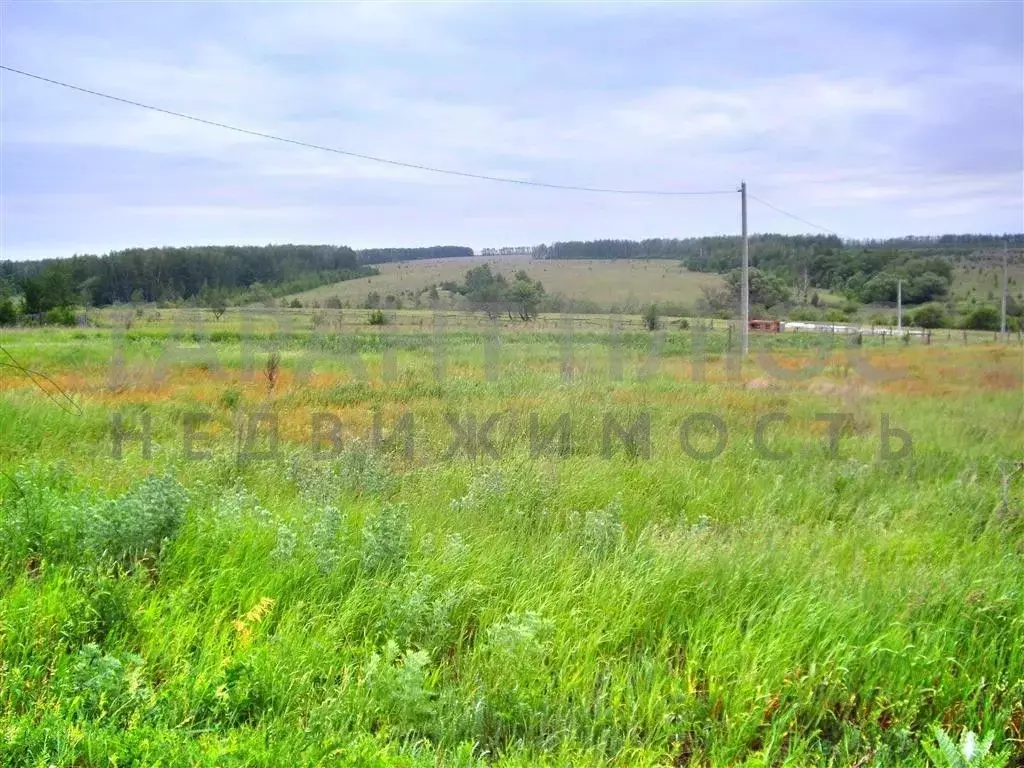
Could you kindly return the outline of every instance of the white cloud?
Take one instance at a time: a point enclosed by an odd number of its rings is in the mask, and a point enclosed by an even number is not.
[[[1020,57],[979,43],[919,40],[912,25],[881,24],[873,37],[827,44],[825,10],[807,8],[805,26],[793,25],[797,10],[772,6],[733,8],[656,6],[534,7],[362,3],[139,7],[118,3],[61,23],[62,6],[53,6],[44,23],[29,14],[5,20],[4,62],[52,77],[225,123],[370,155],[490,175],[596,186],[687,189],[730,188],[742,177],[769,199],[842,232],[864,235],[910,224],[931,231],[954,226],[1012,228],[1013,205],[1022,206],[1020,164],[1005,146],[1014,129],[1013,97],[1022,98]],[[40,172],[11,161],[4,180],[13,220],[5,229],[5,243],[36,243],[58,231],[87,232],[89,219],[111,227],[110,239],[266,238],[276,231],[302,241],[304,233],[388,243],[398,236],[449,242],[488,236],[530,241],[572,236],[689,234],[735,228],[734,204],[723,201],[597,199],[449,177],[281,144],[122,105],[3,74],[3,150],[44,165]],[[742,61],[694,47],[645,45],[648,29],[679,23],[681,32],[739,13],[752,20],[740,29],[751,58]],[[110,161],[104,173],[54,163],[93,154]],[[77,200],[82,215],[66,206],[67,192],[84,185],[97,193]],[[806,228],[764,210],[758,221],[795,231]],[[616,40],[616,48],[587,47],[589,33]],[[984,131],[986,122],[1004,134],[958,135],[959,130]]]

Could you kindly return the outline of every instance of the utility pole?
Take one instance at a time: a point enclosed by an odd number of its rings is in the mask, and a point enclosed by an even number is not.
[[[1008,283],[1008,252],[1006,240],[1004,241],[1003,254],[1003,272],[1002,287],[1001,316],[1000,339],[1005,342],[1007,339],[1007,305]]]
[[[741,356],[746,357],[749,350],[748,334],[749,330],[749,250],[747,216],[747,197],[745,180],[740,185],[741,203],[742,235],[742,266],[741,289]]]
[[[902,331],[902,280],[898,280],[897,311],[897,330]]]

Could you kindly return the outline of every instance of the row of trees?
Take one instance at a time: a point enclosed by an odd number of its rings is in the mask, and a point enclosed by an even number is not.
[[[214,246],[142,248],[112,252],[104,256],[76,255],[69,258],[29,262],[0,262],[0,295],[22,294],[22,312],[36,316],[56,308],[80,305],[102,306],[116,303],[200,300],[207,304],[237,301],[255,301],[349,279],[377,274],[374,264],[398,261],[473,256],[473,249],[456,246],[354,250],[342,245]]]
[[[799,299],[806,303],[811,289],[828,290],[865,303],[896,302],[898,281],[903,280],[903,300],[909,304],[940,300],[949,293],[953,275],[951,258],[941,255],[943,247],[963,247],[964,242],[987,242],[983,236],[959,236],[954,245],[944,246],[941,241],[929,240],[918,243],[922,248],[906,250],[886,245],[882,247],[848,247],[837,236],[794,236],[766,234],[751,236],[749,246],[750,263],[753,268],[778,276],[786,284],[800,288]],[[727,273],[740,267],[741,241],[739,237],[708,237],[687,239],[609,240],[562,242],[537,248],[537,257],[552,259],[679,259],[686,268],[696,271]]]
[[[236,293],[258,283],[267,286],[285,286],[289,284],[330,282],[376,273],[373,269],[361,264],[355,251],[347,247],[324,245],[270,245],[266,246],[206,246],[200,247],[132,249],[110,253],[105,256],[74,256],[70,258],[37,262],[0,262],[0,278],[15,286],[23,294],[26,313],[33,314],[58,306],[83,305],[101,306],[116,303],[189,300],[204,291],[222,294]]]

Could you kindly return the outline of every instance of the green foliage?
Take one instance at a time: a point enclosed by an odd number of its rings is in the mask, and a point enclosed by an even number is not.
[[[388,323],[387,317],[383,311],[379,309],[376,309],[369,313],[367,320],[367,324],[374,326],[382,326]]]
[[[751,305],[759,305],[767,309],[789,300],[791,295],[790,289],[778,275],[767,273],[752,267],[749,271],[749,299]],[[726,283],[730,291],[733,302],[738,306],[742,290],[742,270],[733,270],[726,277]]]
[[[31,557],[78,562],[92,556],[122,563],[142,557],[158,554],[164,543],[175,535],[183,520],[188,497],[181,485],[171,477],[148,477],[114,500],[98,500],[54,493],[53,479],[19,473],[15,476],[18,494],[4,510],[0,522],[3,554],[26,558]]]
[[[0,392],[0,765],[233,765],[496,766],[899,766],[1006,765],[1024,691],[1019,500],[1021,475],[1005,480],[1000,470],[1019,447],[1019,356],[982,334],[966,347],[937,333],[932,348],[864,335],[864,352],[903,369],[914,386],[877,386],[866,406],[792,382],[773,392],[748,391],[727,382],[725,323],[703,331],[707,380],[690,375],[690,333],[668,333],[661,370],[634,377],[651,355],[651,339],[635,321],[621,337],[625,377],[614,381],[594,373],[607,364],[605,318],[578,332],[574,356],[585,375],[563,381],[561,337],[540,327],[508,334],[501,379],[486,381],[480,319],[467,316],[444,339],[454,376],[436,382],[430,331],[399,333],[399,381],[353,381],[346,361],[322,356],[312,381],[294,389],[282,378],[269,405],[281,419],[279,459],[239,463],[235,457],[237,410],[263,398],[262,381],[244,383],[234,316],[215,331],[226,375],[215,378],[183,365],[165,386],[106,391],[110,329],[25,328],[3,342],[18,360],[59,380],[85,380],[81,414],[63,412],[26,380]],[[501,455],[439,459],[454,437],[441,413],[503,415],[492,435]],[[698,461],[680,451],[680,422],[706,408],[728,424],[729,444],[714,461]],[[609,412],[625,427],[650,409],[652,456],[602,455],[602,417]],[[161,323],[139,322],[124,338],[129,367],[155,358],[175,319],[169,310]],[[199,404],[211,411],[209,461],[182,457],[180,416]],[[134,429],[142,412],[152,415],[152,454],[137,439],[125,442],[121,459],[111,457],[110,414],[119,410]],[[341,451],[310,451],[308,413],[319,408],[339,413]],[[879,460],[878,412],[914,438],[912,461]],[[752,336],[787,362],[812,359],[810,333]],[[273,341],[291,360],[322,343],[303,321]],[[772,449],[793,451],[784,462],[759,455],[752,431],[760,416],[785,403],[786,415],[761,436]],[[832,458],[820,414],[840,405],[854,413]],[[403,458],[395,417],[415,411],[416,456]],[[352,350],[379,362],[380,334],[353,333]],[[572,439],[563,451],[553,424],[563,412],[572,414]],[[534,458],[528,416],[533,411],[549,447]],[[838,387],[843,338],[820,378]],[[373,443],[371,412],[380,409],[384,444]]]
[[[363,527],[362,536],[361,565],[364,571],[371,574],[385,574],[392,573],[404,567],[411,545],[411,527],[407,510],[400,505],[388,504],[368,519]]]
[[[62,326],[68,327],[76,325],[77,321],[74,313],[68,306],[59,306],[46,311],[44,320],[46,324]]]
[[[981,306],[970,312],[961,322],[961,327],[970,330],[999,331],[1001,320],[1000,311],[994,307],[988,306]]]
[[[935,726],[934,733],[937,746],[924,741],[923,746],[935,768],[1005,768],[1009,763],[1010,751],[1008,747],[1003,753],[993,754],[991,750],[994,740],[994,734],[989,734],[979,742],[974,732],[965,729],[958,745],[941,727]]]
[[[789,312],[789,318],[795,321],[806,322],[815,322],[820,321],[823,317],[823,313],[811,307],[797,307]]]
[[[394,641],[389,641],[380,653],[373,653],[364,665],[363,672],[364,683],[369,691],[368,714],[393,728],[399,737],[426,728],[436,715],[435,697],[429,673],[429,656],[426,652],[408,649],[402,652]]]
[[[545,296],[543,285],[538,281],[532,280],[525,271],[520,270],[516,272],[512,281],[508,281],[504,275],[492,271],[489,262],[467,270],[463,285],[452,284],[449,289],[466,297],[472,308],[485,311],[492,319],[506,312],[511,319],[516,314],[522,321],[528,321],[535,317]]]
[[[75,304],[80,292],[84,292],[89,303],[95,306],[132,302],[133,298],[143,301],[198,298],[204,291],[236,292],[242,294],[250,287],[258,284],[278,286],[280,295],[377,272],[370,267],[361,265],[355,252],[348,247],[321,245],[272,245],[268,246],[202,246],[178,248],[167,247],[118,251],[102,256],[89,255],[37,262],[7,262],[0,274],[9,274],[22,281],[26,302],[26,314],[36,314],[54,307]],[[253,294],[245,299],[255,301],[262,300]]]
[[[921,307],[914,312],[912,316],[912,322],[915,326],[926,329],[934,329],[947,327],[949,323],[949,319],[945,311],[941,305],[937,304],[928,304]]]
[[[4,297],[0,298],[0,326],[10,326],[14,325],[18,322],[20,315],[17,307],[10,297]]]
[[[642,314],[642,320],[647,331],[657,331],[660,327],[660,314],[657,305],[653,304],[649,304],[645,308]]]

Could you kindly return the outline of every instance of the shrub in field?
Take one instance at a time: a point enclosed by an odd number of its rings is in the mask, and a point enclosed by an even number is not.
[[[964,732],[958,745],[941,727],[935,727],[936,745],[922,743],[925,751],[935,768],[1003,768],[1009,764],[1010,750],[996,754],[990,753],[994,738],[994,734],[989,734],[979,742],[976,734],[968,730]]]
[[[237,407],[241,400],[241,393],[238,389],[232,388],[228,388],[221,393],[218,401],[221,406],[227,409],[233,410]]]
[[[72,662],[62,683],[65,695],[74,701],[72,705],[79,717],[90,719],[101,718],[111,724],[125,724],[137,708],[153,696],[153,690],[146,679],[143,658],[129,652],[120,656],[104,653],[98,645],[90,643],[79,649]]]
[[[1001,319],[999,310],[990,306],[981,306],[969,313],[963,320],[961,324],[962,329],[975,330],[995,331],[999,330]]]
[[[932,303],[925,305],[916,310],[911,318],[914,325],[921,328],[930,329],[945,328],[948,324],[948,318],[944,310],[941,305]]]
[[[491,625],[486,632],[486,647],[489,652],[504,660],[518,663],[529,662],[540,662],[546,650],[547,638],[553,630],[553,623],[536,612],[530,611],[521,613],[512,613]]]
[[[334,460],[309,461],[299,456],[292,457],[289,467],[289,478],[295,484],[301,498],[309,504],[330,505],[337,501],[339,493],[344,491],[358,495],[383,495],[389,490],[395,478],[385,460],[362,443],[351,441]]]
[[[45,316],[45,323],[52,325],[56,325],[69,327],[76,325],[77,321],[73,312],[69,307],[64,306],[57,307],[48,311]]]
[[[374,326],[382,326],[387,324],[387,318],[383,311],[379,309],[376,309],[369,314],[367,321],[368,324]]]
[[[373,574],[387,574],[400,570],[404,567],[409,554],[411,542],[411,527],[407,510],[399,505],[388,504],[375,514],[368,518],[364,524],[362,534],[361,565],[364,571]]]
[[[11,326],[17,324],[20,313],[18,309],[10,298],[3,296],[0,300],[0,326]]]
[[[822,316],[821,312],[815,309],[807,307],[799,307],[792,310],[789,315],[791,320],[801,322],[815,322],[820,320]]]
[[[478,707],[476,735],[485,749],[500,750],[510,742],[536,728],[546,706],[544,692],[550,680],[545,665],[554,623],[534,611],[510,613],[487,628],[481,651],[484,668],[483,695]]]
[[[89,509],[83,519],[82,541],[85,547],[95,553],[102,553],[119,560],[157,553],[165,541],[173,537],[182,522],[187,501],[185,490],[176,480],[168,476],[147,478],[118,499]]]
[[[0,520],[0,532],[6,553],[21,557],[76,561],[88,557],[101,557],[120,562],[157,554],[165,542],[175,535],[183,519],[188,499],[183,487],[172,477],[149,477],[115,500],[98,500],[55,487],[53,481],[20,473],[16,478],[18,492],[13,502],[5,507]]]
[[[652,331],[658,330],[660,326],[660,315],[658,307],[654,304],[650,304],[644,308],[642,315],[644,326],[647,330]]]
[[[396,642],[390,640],[380,652],[373,653],[363,666],[363,678],[370,700],[367,709],[402,735],[423,729],[432,722],[435,712],[433,685],[429,673],[429,656],[425,651],[401,650]]]
[[[623,530],[621,519],[622,508],[620,499],[616,498],[604,508],[582,512],[575,512],[570,515],[570,528],[578,538],[582,551],[592,556],[601,557],[615,549],[622,540]]]
[[[442,589],[438,579],[428,572],[407,570],[393,580],[387,587],[381,602],[381,610],[374,611],[370,620],[376,638],[393,640],[403,647],[421,647],[433,649],[453,649],[458,643],[461,629],[479,609],[486,589],[476,581],[464,581]]]

